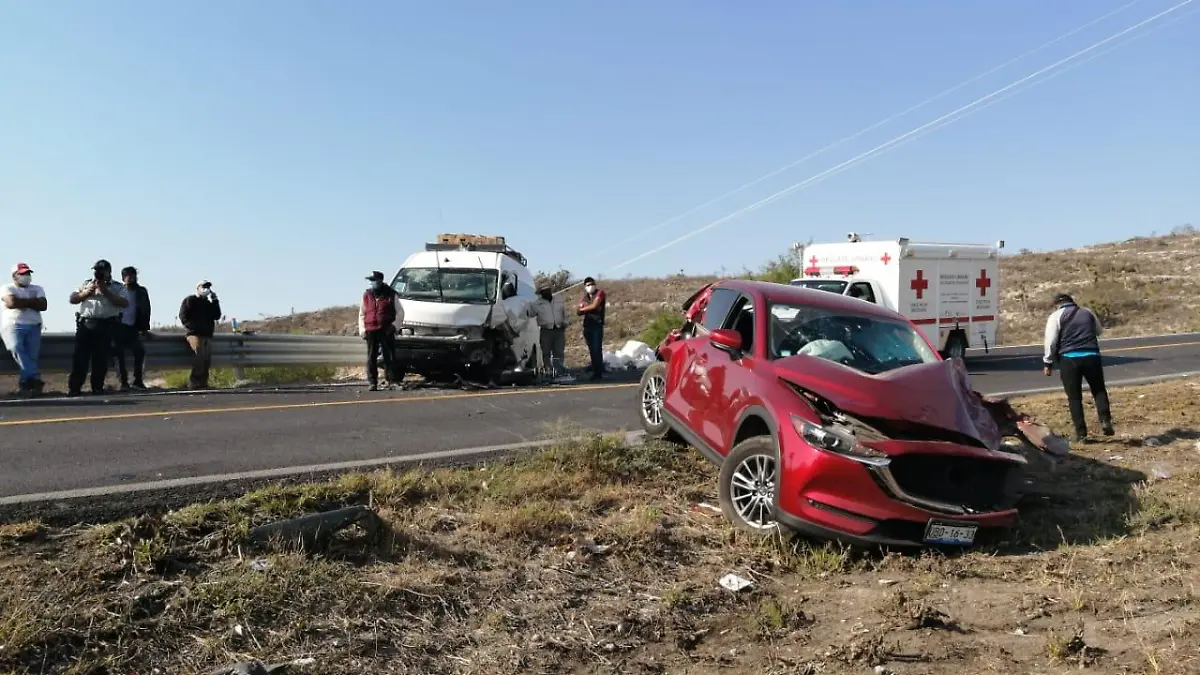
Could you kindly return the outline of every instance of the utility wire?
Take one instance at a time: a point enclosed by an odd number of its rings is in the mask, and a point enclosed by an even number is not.
[[[646,235],[713,205],[813,159],[831,150],[856,139],[874,130],[920,109],[954,92],[1064,40],[1112,16],[1138,4],[1144,0],[1133,0],[1035,48],[1031,49],[992,68],[957,84],[900,112],[887,117],[863,129],[829,144],[805,156],[740,186],[706,202],[640,231],[632,236],[594,254],[594,258],[626,245]]]
[[[944,126],[943,122],[973,108],[981,105],[1052,70],[1068,63],[1194,2],[1194,0],[1184,0],[1175,5],[1030,74],[949,113],[909,131],[854,157],[727,215],[682,235],[664,244],[640,254],[610,269],[616,270],[648,257],[745,214],[765,206],[873,156],[892,149],[907,139],[936,126]]]

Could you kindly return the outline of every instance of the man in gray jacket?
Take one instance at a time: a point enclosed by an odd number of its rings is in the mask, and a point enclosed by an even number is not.
[[[1098,339],[1103,330],[1097,317],[1091,310],[1079,307],[1070,295],[1061,292],[1053,299],[1056,309],[1047,320],[1044,344],[1044,374],[1050,377],[1055,363],[1059,363],[1061,379],[1068,401],[1077,442],[1085,440],[1088,432],[1082,403],[1082,382],[1086,380],[1094,400],[1103,432],[1107,437],[1114,434]]]

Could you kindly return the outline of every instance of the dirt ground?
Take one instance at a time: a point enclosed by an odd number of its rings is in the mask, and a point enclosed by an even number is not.
[[[267,488],[240,498],[117,522],[57,527],[30,522],[0,525],[0,673],[197,673],[241,659],[258,658],[270,663],[312,659],[299,673],[929,673],[1200,673],[1200,492],[1200,385],[1186,381],[1113,391],[1118,436],[1081,446],[1054,475],[1039,480],[1023,506],[1021,523],[1004,542],[962,553],[883,554],[783,538],[761,541],[737,534],[709,505],[716,504],[715,471],[690,450],[652,443],[628,449],[604,437],[485,467],[348,475],[331,483]],[[249,527],[283,517],[355,503],[370,503],[385,527],[372,531],[354,529],[322,547],[255,547],[246,539]],[[1023,399],[1018,405],[1061,431],[1070,430],[1061,395]],[[732,572],[754,583],[740,593],[722,589],[717,580]]]

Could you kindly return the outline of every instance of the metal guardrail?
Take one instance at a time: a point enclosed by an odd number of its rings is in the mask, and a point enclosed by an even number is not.
[[[263,366],[311,365],[355,366],[365,363],[365,344],[361,338],[352,336],[324,336],[280,334],[232,333],[218,333],[213,337],[212,366],[240,368]],[[182,333],[153,333],[153,337],[142,340],[146,353],[146,367],[157,369],[188,369],[191,365],[191,352]],[[44,373],[69,372],[71,368],[75,339],[74,333],[47,333],[42,336],[40,368]],[[0,356],[0,374],[15,374],[18,368],[6,348]]]

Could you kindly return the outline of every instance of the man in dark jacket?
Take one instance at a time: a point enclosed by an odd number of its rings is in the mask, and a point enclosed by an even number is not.
[[[122,392],[131,389],[126,361],[126,352],[132,352],[134,374],[132,388],[138,390],[144,390],[144,370],[145,352],[142,339],[149,337],[151,314],[151,307],[148,289],[138,284],[138,270],[132,266],[122,269],[122,276],[129,305],[123,309],[120,324],[116,327],[115,344],[118,369]]]
[[[367,279],[370,285],[361,298],[358,321],[359,334],[367,343],[367,359],[366,368],[370,391],[378,391],[378,376],[377,353],[381,351],[384,363],[386,380],[390,389],[403,374],[397,374],[394,362],[395,336],[403,320],[403,309],[398,296],[393,289],[384,283],[384,274],[375,270]]]
[[[194,294],[187,297],[182,301],[178,317],[187,332],[187,342],[194,355],[189,384],[192,389],[207,389],[211,359],[211,345],[216,325],[222,315],[219,300],[212,290],[212,284],[206,280],[199,283]]]
[[[604,291],[597,288],[595,280],[591,277],[587,277],[584,282],[584,293],[577,309],[577,314],[583,317],[582,325],[584,338],[588,348],[591,364],[592,380],[602,380],[604,370],[603,351],[604,328],[606,311],[606,296]]]
[[[1106,389],[1098,339],[1103,330],[1096,315],[1088,309],[1079,307],[1070,295],[1061,293],[1054,298],[1056,309],[1047,320],[1044,344],[1044,374],[1051,376],[1054,363],[1059,363],[1061,378],[1068,401],[1077,442],[1086,440],[1088,432],[1082,403],[1082,384],[1085,379],[1093,396],[1103,433],[1107,436],[1114,435],[1108,396]]]

